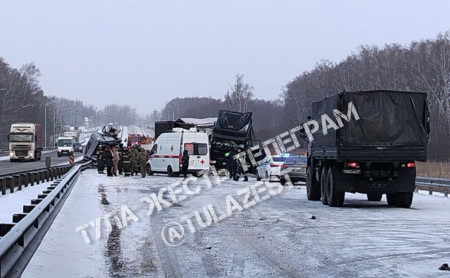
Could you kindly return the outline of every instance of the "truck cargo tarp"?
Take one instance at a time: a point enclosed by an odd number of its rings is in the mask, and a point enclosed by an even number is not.
[[[319,102],[313,102],[313,118],[318,121],[321,127],[314,138],[319,140],[314,144],[325,145],[331,145],[335,144],[336,136],[337,131],[341,145],[350,146],[425,146],[427,142],[426,120],[428,113],[426,99],[426,93],[390,91],[366,91],[364,92],[346,92],[334,95]],[[347,116],[348,103],[352,102],[355,107],[360,119],[356,121],[352,114],[350,122],[343,121],[344,127],[336,131],[332,128],[328,129],[328,135],[322,135],[322,128],[321,115],[326,114],[334,121],[333,109],[337,109]]]
[[[228,135],[236,135],[238,134],[246,136],[252,129],[252,113],[250,112],[243,113],[237,112],[232,111],[220,110],[216,124],[214,129],[214,133],[220,133]]]

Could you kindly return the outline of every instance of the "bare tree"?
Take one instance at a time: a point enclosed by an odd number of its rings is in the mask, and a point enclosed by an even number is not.
[[[227,91],[227,93],[225,96],[225,101],[229,110],[241,112],[247,112],[249,109],[249,104],[253,98],[253,87],[243,81],[244,75],[240,75],[236,75],[236,80],[235,84],[231,87],[231,91]]]

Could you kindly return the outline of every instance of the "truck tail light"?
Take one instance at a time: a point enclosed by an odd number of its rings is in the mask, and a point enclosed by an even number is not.
[[[280,165],[274,164],[270,164],[270,167],[278,167]]]
[[[359,162],[355,161],[351,161],[353,162],[348,162],[347,166],[350,168],[358,168],[360,167]]]
[[[407,168],[414,168],[415,166],[415,162],[408,162],[406,165]]]
[[[288,166],[284,164],[282,164],[281,167],[283,169],[288,168]]]

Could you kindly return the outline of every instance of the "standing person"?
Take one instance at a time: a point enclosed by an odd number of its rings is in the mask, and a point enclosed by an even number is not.
[[[146,164],[148,160],[148,155],[145,149],[143,148],[141,148],[139,153],[138,156],[139,164],[142,177],[143,178],[145,178],[146,174]]]
[[[129,150],[125,148],[122,153],[121,159],[123,167],[123,171],[125,176],[126,177],[130,176],[131,172],[131,159]]]
[[[113,163],[113,169],[112,171],[114,176],[117,176],[118,166],[119,158],[118,151],[119,147],[118,146],[114,146],[112,149]]]
[[[134,173],[135,164],[134,157],[134,146],[131,146],[129,154],[130,156],[130,171],[132,177]]]
[[[103,151],[103,156],[105,160],[105,164],[107,169],[107,175],[109,176],[113,176],[113,156],[111,151],[111,147],[109,146],[108,145],[105,149],[104,153]]]
[[[188,150],[184,150],[183,152],[182,161],[182,172],[185,180],[187,177],[187,172],[189,164],[189,157]]]
[[[137,176],[138,160],[138,153],[135,146],[132,146],[131,151],[131,176],[132,176],[136,174]]]
[[[104,160],[103,154],[104,150],[102,144],[99,144],[96,150],[97,162],[97,169],[99,174],[104,174],[105,165]]]
[[[238,181],[242,173],[244,176],[244,181],[248,181],[248,177],[243,168],[242,163],[245,163],[246,159],[246,153],[241,151],[243,150],[242,149],[238,149],[238,156],[240,158],[235,160],[235,161],[237,165],[237,172],[235,177],[235,181]]]
[[[231,179],[234,179],[236,174],[236,169],[237,165],[236,161],[234,157],[237,153],[235,149],[236,148],[234,148],[225,154],[226,160],[226,166],[229,173]]]
[[[118,169],[119,175],[122,175],[123,171],[123,167],[122,154],[124,150],[123,146],[122,145],[121,143],[118,148],[118,158],[119,156],[118,165]]]

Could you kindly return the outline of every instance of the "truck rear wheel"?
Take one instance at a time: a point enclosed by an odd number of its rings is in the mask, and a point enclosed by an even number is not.
[[[396,193],[392,193],[394,194],[386,194],[387,200],[388,205],[393,206],[397,205],[396,204]]]
[[[388,205],[392,205],[403,208],[410,208],[413,198],[413,192],[397,192],[399,193],[389,194],[387,195]]]
[[[327,167],[322,167],[321,170],[320,186],[321,188],[321,197],[323,205],[328,205],[327,180]]]
[[[334,168],[330,167],[328,169],[326,182],[327,188],[327,193],[328,205],[332,207],[342,207],[344,202],[345,194],[345,192],[341,192],[336,190],[336,184],[334,178],[334,174],[333,169]]]
[[[320,201],[321,196],[321,192],[320,183],[317,182],[315,175],[315,171],[310,169],[312,168],[310,167],[307,168],[306,180],[307,192],[307,196],[308,200],[315,201]]]
[[[367,197],[368,201],[381,201],[382,197],[382,193],[367,193]]]

